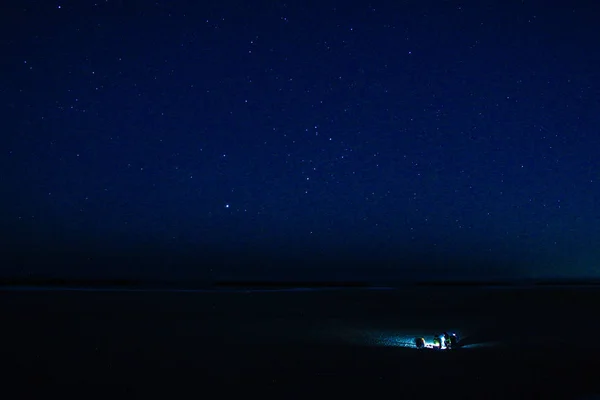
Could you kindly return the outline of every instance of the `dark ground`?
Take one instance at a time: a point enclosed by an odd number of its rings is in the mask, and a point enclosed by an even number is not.
[[[2,379],[7,398],[27,398],[61,392],[87,397],[195,396],[221,397],[227,394],[251,396],[278,395],[286,399],[311,395],[344,397],[391,396],[398,398],[546,398],[579,398],[600,392],[600,338],[597,308],[600,303],[600,289],[586,288],[490,289],[437,287],[384,291],[356,289],[261,293],[247,293],[52,291],[0,291]],[[500,339],[505,346],[438,352],[377,345],[380,335],[411,335],[415,332],[435,333],[452,328],[463,333],[465,344]]]

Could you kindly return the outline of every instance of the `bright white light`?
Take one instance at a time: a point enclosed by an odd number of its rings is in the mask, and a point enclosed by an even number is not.
[[[434,336],[431,331],[420,329],[386,330],[387,329],[354,329],[348,328],[340,331],[331,332],[339,339],[357,344],[373,346],[392,347],[417,348],[415,338],[424,338],[424,347],[428,349],[440,349],[440,347],[432,345]],[[442,347],[443,350],[447,350],[449,347]]]

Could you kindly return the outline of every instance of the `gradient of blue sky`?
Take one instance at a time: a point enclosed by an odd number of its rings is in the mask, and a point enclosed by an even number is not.
[[[378,266],[409,276],[438,262],[437,273],[447,276],[466,274],[488,276],[487,268],[512,274],[596,274],[600,233],[600,183],[598,155],[600,148],[600,36],[597,31],[598,7],[589,2],[495,1],[284,2],[276,1],[128,2],[127,1],[20,1],[2,16],[2,98],[4,123],[0,159],[4,192],[0,216],[12,259],[6,271],[102,276],[127,271],[132,275],[181,276],[236,272],[271,274],[320,270],[336,277],[351,276],[349,266],[366,275]],[[63,267],[69,258],[75,266]]]

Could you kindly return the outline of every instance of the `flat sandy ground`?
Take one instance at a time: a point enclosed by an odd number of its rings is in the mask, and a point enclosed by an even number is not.
[[[132,397],[160,394],[215,397],[208,393],[302,397],[309,395],[371,396],[392,392],[394,397],[497,398],[577,398],[600,393],[600,325],[599,320],[600,290],[592,288],[536,288],[506,289],[441,287],[388,290],[347,289],[276,292],[236,292],[0,291],[2,371],[8,398],[45,394],[59,390],[80,393]],[[410,347],[415,336],[429,336],[446,330],[458,331],[466,348],[452,352],[418,351]]]

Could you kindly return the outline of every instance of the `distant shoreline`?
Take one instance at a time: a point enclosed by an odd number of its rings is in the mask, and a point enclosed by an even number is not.
[[[190,281],[178,282],[140,281],[122,279],[106,280],[60,279],[37,279],[17,278],[15,279],[0,279],[0,291],[92,291],[165,292],[283,292],[349,290],[371,290],[378,291],[385,290],[389,291],[415,289],[517,289],[586,288],[600,288],[600,282],[593,280],[549,280],[529,282],[525,281],[510,282],[498,281],[443,281],[409,282],[385,284],[372,284],[365,282],[294,281],[220,281],[211,283]]]

